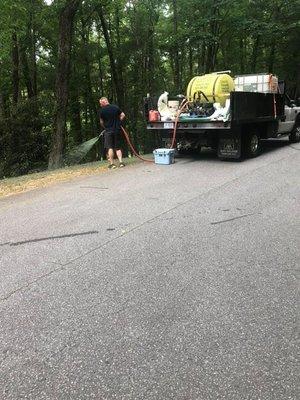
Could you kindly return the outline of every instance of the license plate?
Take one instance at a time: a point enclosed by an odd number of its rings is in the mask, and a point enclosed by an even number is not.
[[[165,122],[164,125],[164,129],[173,129],[174,127],[174,123],[173,122],[169,123]]]

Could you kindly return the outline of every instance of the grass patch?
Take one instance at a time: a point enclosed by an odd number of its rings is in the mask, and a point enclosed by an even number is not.
[[[90,163],[66,167],[51,171],[45,171],[21,176],[13,178],[6,178],[0,181],[0,198],[5,197],[39,188],[47,187],[59,182],[71,180],[77,177],[82,176],[95,175],[107,171],[107,161],[99,161]],[[136,157],[123,159],[127,166],[128,165],[133,164],[139,161]]]

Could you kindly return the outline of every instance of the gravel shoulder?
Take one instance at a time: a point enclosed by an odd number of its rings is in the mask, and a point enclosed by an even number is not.
[[[39,188],[44,188],[55,184],[59,182],[64,182],[75,179],[79,177],[94,175],[107,172],[107,161],[96,162],[78,165],[61,168],[53,171],[44,171],[11,178],[7,178],[0,180],[0,198],[11,196],[17,194],[27,192]],[[126,165],[131,165],[140,161],[136,158],[126,158],[124,161]]]

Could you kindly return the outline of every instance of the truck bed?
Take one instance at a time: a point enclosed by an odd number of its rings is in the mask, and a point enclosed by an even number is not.
[[[259,93],[245,92],[232,92],[230,96],[230,120],[225,121],[221,120],[212,120],[208,117],[200,117],[179,119],[177,127],[177,131],[188,131],[192,132],[212,130],[229,130],[235,126],[248,123],[269,122],[284,119],[284,96],[280,94]],[[168,131],[174,129],[174,121],[158,121],[156,122],[147,122],[147,129],[152,130]]]
[[[179,121],[177,125],[177,130],[184,131],[195,131],[211,129],[224,129],[226,130],[231,128],[231,122],[229,121],[225,122],[221,121],[202,121],[204,122],[196,121]],[[156,121],[158,122],[147,122],[147,130],[173,130],[175,125],[174,121],[168,122]]]

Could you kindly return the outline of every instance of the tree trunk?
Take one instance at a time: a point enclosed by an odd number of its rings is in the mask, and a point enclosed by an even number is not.
[[[240,52],[240,73],[243,74],[244,74],[245,70],[245,64],[244,53],[245,55],[244,48],[244,41],[243,37],[240,37],[239,46]]]
[[[155,73],[154,52],[154,27],[150,27],[148,33],[148,42],[147,47],[148,45],[147,52],[147,88],[149,92],[149,93],[153,93],[154,89],[154,77]]]
[[[27,89],[28,97],[29,99],[34,97],[35,95],[34,90],[33,83],[31,79],[30,71],[28,63],[27,55],[26,54],[26,50],[25,46],[21,46],[20,51],[20,58],[22,66],[23,73],[25,84]]]
[[[260,36],[257,36],[255,39],[253,47],[252,56],[251,69],[252,73],[255,73],[256,71],[257,62],[259,46],[260,44]]]
[[[82,0],[67,0],[64,7],[61,12],[59,22],[58,62],[56,77],[56,85],[55,89],[56,95],[56,106],[54,119],[52,148],[49,158],[48,168],[52,169],[60,167],[62,164],[66,127],[66,114],[69,90],[68,86],[70,70],[71,49],[74,17]]]
[[[212,8],[212,13],[210,25],[210,30],[211,38],[210,42],[208,46],[207,57],[205,71],[207,73],[213,72],[215,68],[216,64],[216,60],[219,47],[220,26],[219,17],[219,9],[217,4],[214,4]]]
[[[271,42],[271,46],[269,55],[268,66],[268,70],[270,73],[274,72],[274,65],[275,61],[276,49],[278,41],[278,36],[273,33]],[[282,1],[282,2],[275,4],[274,10],[273,19],[276,24],[280,21],[280,17],[283,5],[284,5],[285,1]]]
[[[206,48],[205,44],[199,41],[197,49],[197,74],[199,75],[203,73],[205,69]]]
[[[85,69],[85,76],[87,92],[88,107],[90,111],[90,120],[92,129],[97,129],[96,123],[97,119],[97,110],[93,95],[93,91],[91,77],[91,73],[89,53],[89,32],[87,27],[87,30],[84,26],[84,23],[82,23],[82,30],[81,35],[83,43],[83,61]]]
[[[3,119],[5,118],[5,102],[3,93],[0,92],[0,118]]]
[[[180,77],[180,67],[179,58],[178,37],[178,15],[177,0],[172,0],[173,8],[173,24],[174,44],[173,54],[174,60],[174,84],[176,92],[181,90]]]
[[[268,72],[272,73],[274,69],[275,55],[276,43],[274,38],[272,41],[270,53],[269,57],[268,68]]]
[[[7,105],[7,96],[2,92],[0,92],[0,117],[3,119],[5,119],[9,117],[9,111]]]
[[[120,16],[120,5],[117,5],[115,9],[115,16],[116,18],[115,23],[115,27],[117,39],[117,49],[116,66],[117,74],[120,87],[120,94],[122,102],[120,103],[120,107],[124,107],[125,103],[124,83],[123,80],[123,62],[122,57],[121,42],[120,25],[121,21]]]
[[[191,43],[189,43],[188,53],[188,57],[189,63],[188,61],[189,67],[189,75],[190,79],[192,78],[193,74],[193,49]]]
[[[71,92],[70,99],[70,125],[75,144],[79,144],[83,142],[81,127],[81,110],[77,88],[73,88],[75,89]]]
[[[115,59],[111,42],[107,25],[103,10],[103,7],[100,5],[98,8],[98,12],[101,24],[104,37],[106,44],[110,62],[111,71],[112,79],[117,98],[117,101],[121,109],[122,107],[123,109],[124,101],[124,92],[119,78],[118,73],[116,66]]]
[[[99,90],[100,96],[104,96],[104,90],[103,79],[104,77],[102,65],[101,43],[101,29],[100,25],[97,24],[98,45],[98,68]]]
[[[30,25],[29,23],[30,29],[31,50],[31,78],[34,96],[37,96],[37,72],[36,51],[36,30],[35,17],[34,19],[35,14],[32,10],[30,17]]]
[[[15,30],[14,30],[12,34],[12,74],[13,94],[13,103],[17,105],[20,95],[20,86],[19,65],[19,48],[17,34]]]

